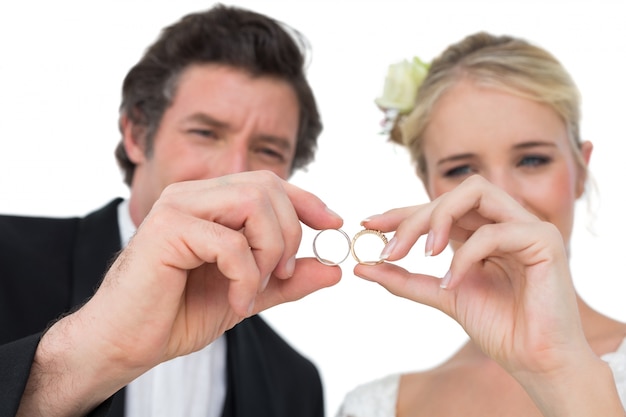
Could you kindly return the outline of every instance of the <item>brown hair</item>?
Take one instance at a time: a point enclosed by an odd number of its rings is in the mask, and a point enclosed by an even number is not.
[[[145,142],[147,156],[152,150],[154,137],[166,108],[170,105],[175,94],[178,80],[182,72],[192,64],[212,63],[229,66],[246,71],[252,76],[270,76],[287,82],[294,90],[299,102],[299,128],[294,159],[290,173],[312,162],[317,145],[317,138],[322,130],[322,124],[313,93],[305,76],[306,54],[309,48],[306,39],[293,28],[261,14],[238,8],[218,5],[206,11],[190,14],[163,30],[156,42],[148,49],[140,60],[128,73],[123,83],[120,113],[131,121]],[[118,163],[124,173],[124,180],[129,186],[132,181],[135,166],[126,153],[121,140],[115,152]]]

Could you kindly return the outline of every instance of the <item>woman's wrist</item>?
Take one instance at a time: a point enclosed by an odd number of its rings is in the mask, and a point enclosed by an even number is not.
[[[592,416],[615,417],[622,417],[626,415],[617,390],[612,370],[607,363],[592,353],[580,358],[572,365],[540,375],[517,375],[516,377],[529,394],[544,416],[549,417],[588,417]]]

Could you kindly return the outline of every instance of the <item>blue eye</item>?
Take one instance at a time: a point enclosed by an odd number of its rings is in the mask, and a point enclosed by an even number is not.
[[[551,161],[551,158],[543,156],[534,155],[530,155],[522,158],[518,164],[520,166],[526,166],[530,167],[541,166],[547,164]]]
[[[461,165],[463,166],[455,167],[444,172],[444,176],[447,177],[456,177],[465,176],[471,174],[472,170],[470,166],[468,165]]]

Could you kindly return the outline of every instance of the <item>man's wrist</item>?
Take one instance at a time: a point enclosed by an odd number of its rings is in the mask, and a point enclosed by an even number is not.
[[[75,313],[63,318],[50,327],[42,337],[36,350],[29,378],[16,416],[83,416],[107,399],[121,387],[103,365],[103,358],[98,352],[95,341],[80,323],[82,319],[79,314]]]

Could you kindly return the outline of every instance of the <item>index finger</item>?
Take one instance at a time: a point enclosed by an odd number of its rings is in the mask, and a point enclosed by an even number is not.
[[[467,179],[451,191],[437,198],[430,217],[430,229],[436,238],[433,244],[433,249],[437,252],[447,245],[451,232],[456,225],[467,230],[469,235],[483,225],[487,223],[497,223],[527,221],[537,220],[537,217],[530,213],[508,194],[479,175],[475,175]]]
[[[285,183],[284,187],[289,199],[292,203],[295,210],[300,221],[310,227],[317,230],[328,229],[333,229],[340,228],[343,224],[343,220],[338,214],[333,211],[317,196],[294,185],[289,183]]]

